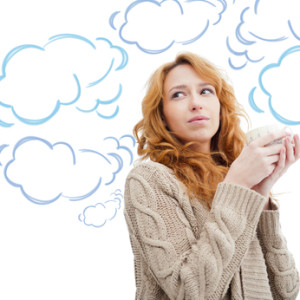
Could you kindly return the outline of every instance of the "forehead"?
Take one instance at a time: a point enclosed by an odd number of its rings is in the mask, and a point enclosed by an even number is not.
[[[201,77],[194,69],[193,67],[187,64],[182,64],[184,65],[179,65],[170,70],[167,74],[165,78],[164,85],[164,90],[166,91],[174,86],[179,85],[187,85],[195,81],[200,83],[205,82]]]

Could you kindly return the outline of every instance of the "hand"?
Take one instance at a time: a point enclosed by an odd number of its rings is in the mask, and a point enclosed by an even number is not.
[[[281,130],[279,131],[273,132],[266,135],[255,140],[248,145],[246,145],[240,154],[232,164],[223,182],[229,182],[241,185],[250,188],[259,184],[264,179],[272,174],[280,158],[280,153],[285,146],[281,144],[269,144],[276,140],[284,138],[286,134],[285,130]]]
[[[281,150],[278,162],[272,173],[256,185],[252,187],[252,189],[267,197],[269,196],[271,189],[274,185],[277,180],[286,172],[288,168],[300,158],[300,140],[299,135],[295,135],[292,141],[289,135],[285,139],[285,147],[281,149]],[[265,208],[267,209],[267,205]]]

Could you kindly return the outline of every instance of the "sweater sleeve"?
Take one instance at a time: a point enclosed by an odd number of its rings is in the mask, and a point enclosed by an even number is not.
[[[272,293],[275,300],[287,299],[296,299],[299,291],[299,275],[297,271],[293,257],[288,250],[286,241],[280,229],[279,214],[279,210],[271,210],[269,211],[264,211],[261,216],[258,226],[258,236],[261,242],[266,262],[269,279]]]
[[[264,198],[252,190],[228,183],[219,183],[209,215],[200,231],[199,238],[197,239],[182,207],[183,203],[188,203],[188,196],[179,186],[175,179],[166,178],[167,174],[155,169],[150,171],[143,166],[136,169],[127,177],[125,192],[125,214],[131,238],[136,244],[152,275],[170,299],[184,300],[201,299],[221,299],[225,295],[233,276],[238,270],[256,231],[257,224],[264,205]]]

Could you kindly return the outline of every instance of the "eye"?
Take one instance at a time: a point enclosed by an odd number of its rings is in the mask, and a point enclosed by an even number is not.
[[[174,92],[176,93],[172,94],[171,98],[173,99],[180,98],[184,96],[184,93],[182,92]]]
[[[214,94],[214,90],[211,88],[203,88],[200,93],[201,94]]]

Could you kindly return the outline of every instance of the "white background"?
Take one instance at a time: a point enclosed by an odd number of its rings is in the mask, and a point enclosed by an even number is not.
[[[132,158],[137,159],[135,146],[131,138],[133,125],[141,118],[140,106],[146,81],[154,70],[163,63],[172,60],[179,51],[191,51],[205,57],[226,71],[234,87],[238,99],[250,117],[253,127],[275,123],[281,126],[290,126],[294,133],[299,132],[300,110],[299,72],[300,68],[300,30],[298,1],[272,0],[243,1],[221,0],[199,1],[167,0],[161,3],[155,0],[141,1],[122,0],[32,1],[0,1],[0,172],[0,274],[1,280],[0,299],[10,300],[23,299],[39,300],[58,299],[133,299],[135,294],[133,259],[123,215],[123,198],[125,177],[132,166]],[[299,176],[300,166],[298,162],[280,181],[274,191],[280,201],[282,228],[299,269],[300,265],[300,246],[298,242],[299,214]],[[254,89],[253,100],[249,100],[249,94]],[[94,109],[98,98],[102,102]],[[269,103],[275,109],[271,113]]]

